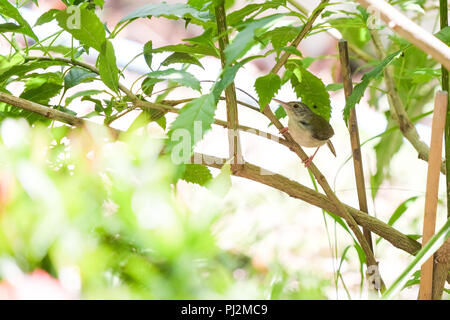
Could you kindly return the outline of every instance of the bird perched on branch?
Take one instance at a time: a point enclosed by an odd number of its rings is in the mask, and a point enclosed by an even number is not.
[[[288,116],[288,127],[283,128],[280,132],[282,135],[288,131],[294,140],[300,145],[304,147],[317,147],[317,148],[313,155],[303,162],[307,168],[310,165],[319,148],[326,143],[335,157],[336,153],[333,145],[329,139],[334,135],[334,131],[329,122],[322,117],[313,112],[306,104],[297,101],[289,102],[284,102],[277,99],[272,99],[281,105],[285,110]]]

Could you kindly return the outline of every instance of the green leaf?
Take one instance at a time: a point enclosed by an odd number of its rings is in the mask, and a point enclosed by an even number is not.
[[[448,45],[450,45],[450,26],[446,26],[446,27],[442,29],[438,32],[434,34],[436,37]]]
[[[173,69],[171,69],[156,71],[148,73],[147,76],[150,78],[158,78],[166,80],[170,80],[180,84],[181,85],[191,88],[200,92],[201,90],[200,82],[190,73],[186,71]]]
[[[81,7],[72,12],[69,7],[68,9],[59,11],[56,16],[59,26],[69,33],[82,44],[95,49],[100,52],[102,51],[102,45],[104,44],[106,37],[105,28],[103,24],[95,13],[94,11],[82,8]]]
[[[151,69],[152,69],[152,65],[151,67],[153,54],[152,49],[152,41],[149,41],[145,43],[143,51],[145,61],[146,61],[147,66]]]
[[[192,23],[203,24],[212,20],[211,14],[207,11],[201,11],[191,6],[186,4],[180,3],[169,4],[165,2],[160,3],[151,3],[144,6],[132,12],[121,19],[120,23],[130,20],[138,18],[149,17],[153,16],[156,17],[164,17],[177,20],[181,18],[190,19]]]
[[[4,24],[0,24],[0,33],[11,32],[18,32],[21,27],[20,26],[13,23],[2,23]]]
[[[224,52],[225,54],[227,64],[231,63],[237,59],[241,58],[252,46],[256,44],[255,37],[261,34],[270,27],[272,22],[280,18],[285,14],[276,14],[257,20],[253,21],[245,25],[245,26],[237,35],[233,40],[226,48]]]
[[[98,90],[93,89],[91,90],[86,90],[78,92],[71,96],[65,99],[65,106],[69,105],[73,100],[79,97],[84,97],[102,93],[104,91]]]
[[[171,124],[169,132],[170,141],[169,142],[168,148],[172,153],[172,158],[177,157],[180,162],[185,163],[189,162],[193,148],[197,142],[201,140],[206,132],[209,131],[214,120],[214,115],[217,105],[214,96],[211,94],[207,94],[195,99],[188,103],[181,109],[179,114],[175,121]]]
[[[211,92],[214,97],[216,101],[216,104],[219,99],[221,94],[234,80],[238,70],[242,67],[243,63],[237,63],[232,66],[228,66],[223,69],[219,77],[219,78],[214,85],[211,90]]]
[[[165,51],[174,52],[182,52],[186,53],[199,54],[208,56],[212,56],[218,58],[220,57],[217,49],[208,45],[202,44],[195,44],[191,45],[187,44],[178,44],[176,45],[170,45],[154,49],[153,48],[153,52],[167,52]]]
[[[361,82],[357,84],[354,88],[352,93],[348,99],[347,99],[343,114],[344,119],[345,123],[348,123],[348,119],[351,109],[359,102],[363,95],[371,80],[379,76],[383,71],[385,67],[389,65],[392,61],[400,56],[403,50],[399,50],[390,54],[370,71],[363,76]]]
[[[45,105],[49,104],[49,100],[59,94],[62,88],[62,75],[59,73],[47,73],[43,74],[38,74],[34,77],[29,79],[25,84],[25,88],[20,97],[24,99],[28,100]]]
[[[97,60],[97,65],[101,79],[109,88],[115,92],[119,91],[118,90],[119,78],[119,71],[116,64],[116,59],[113,44],[108,40],[104,42],[101,48],[100,53]]]
[[[155,121],[161,128],[165,130],[166,128],[166,119],[163,112],[161,110],[151,109],[143,109],[143,110],[133,122],[130,126],[127,131],[133,131],[148,124],[150,122]]]
[[[275,9],[281,6],[286,4],[286,0],[275,0],[271,1],[265,1],[262,3],[254,4],[250,4],[238,10],[232,12],[227,15],[227,24],[230,26],[234,26],[240,24],[244,19],[246,17],[256,11],[258,11],[258,14],[268,9]]]
[[[25,61],[24,57],[21,54],[17,53],[12,56],[8,57],[5,57],[0,55],[0,76],[2,75],[14,67],[14,66],[19,65]]]
[[[260,37],[263,39],[269,39],[272,44],[274,49],[278,52],[295,38],[299,33],[301,29],[300,27],[286,26],[282,26],[266,32]]]
[[[37,20],[35,24],[35,26],[38,26],[49,22],[56,18],[56,14],[60,11],[56,9],[50,9],[50,10],[41,15]]]
[[[398,220],[409,207],[409,206],[419,198],[418,196],[413,196],[401,203],[396,209],[390,218],[387,224],[391,226]]]
[[[329,121],[331,114],[331,106],[329,94],[325,87],[324,83],[317,77],[300,65],[297,65],[293,72],[293,74],[290,79],[293,88],[296,93],[298,98],[300,98],[303,103],[309,106],[312,111]]]
[[[23,18],[17,9],[7,0],[0,0],[0,11],[2,15],[13,19],[19,23],[21,27],[21,33],[25,34],[29,36],[38,42],[39,42],[39,40],[35,33],[32,30],[30,26],[27,21]]]
[[[342,89],[343,89],[343,84],[341,83],[331,83],[333,84],[329,84],[325,87],[327,91],[336,91]]]
[[[97,77],[97,74],[90,71],[86,69],[77,67],[73,67],[75,68],[71,68],[64,78],[64,86],[66,90],[84,82],[89,82],[93,80],[93,79]]]
[[[344,18],[329,19],[328,21],[330,25],[340,31],[344,39],[345,39],[351,43],[356,45],[361,48],[371,39],[369,31],[364,21],[359,17],[342,17]]]
[[[165,59],[160,65],[167,66],[174,63],[182,63],[193,64],[199,66],[204,69],[202,65],[198,59],[190,54],[186,53],[178,52],[174,52],[174,53]]]
[[[402,289],[404,285],[415,271],[420,268],[421,265],[435,253],[450,236],[450,218],[444,225],[426,244],[415,256],[413,260],[404,270],[400,275],[393,283],[390,288],[384,292],[381,298],[384,299],[391,299]]]
[[[155,84],[159,82],[164,81],[163,79],[153,78],[146,77],[142,83],[141,86],[142,91],[147,95],[149,96],[152,92]]]
[[[265,106],[269,104],[272,99],[281,87],[281,80],[279,76],[273,73],[268,74],[260,77],[256,79],[254,86],[259,98],[259,103],[261,111],[263,111]]]
[[[212,179],[213,178],[211,173],[208,167],[205,166],[200,164],[186,164],[185,170],[183,175],[181,179],[191,183],[200,184],[198,185],[204,186],[208,184]]]
[[[18,64],[14,65],[4,72],[3,73],[0,71],[0,83],[8,79],[13,76],[17,76],[19,79],[24,78],[27,73],[34,70],[39,69],[45,69],[52,66],[58,65],[58,66],[62,65],[64,66],[68,64],[64,62],[56,60],[33,60],[35,61],[30,61],[22,64]],[[0,70],[1,70],[2,61],[2,57],[0,55]],[[19,58],[17,62],[21,62],[24,60]]]
[[[228,192],[230,189],[232,185],[231,176],[231,167],[229,161],[222,166],[219,175],[210,181],[207,187],[210,190],[215,194],[220,197],[224,197]]]

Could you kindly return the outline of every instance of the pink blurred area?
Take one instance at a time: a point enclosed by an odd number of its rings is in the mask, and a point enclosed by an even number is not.
[[[54,278],[45,271],[40,269],[37,269],[30,274],[18,273],[9,279],[6,279],[0,282],[0,300],[44,300],[53,299],[61,300],[76,299],[77,297],[75,294],[70,292],[63,287],[59,280]]]

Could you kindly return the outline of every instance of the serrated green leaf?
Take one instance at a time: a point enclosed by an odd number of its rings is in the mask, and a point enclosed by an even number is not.
[[[15,66],[20,64],[24,62],[25,61],[24,57],[21,54],[17,53],[9,57],[5,57],[0,55],[0,76],[2,75],[8,71]]]
[[[265,106],[269,104],[272,99],[281,87],[281,80],[279,76],[273,73],[268,74],[260,77],[256,79],[254,86],[259,98],[259,103],[261,111],[263,111]]]
[[[191,183],[200,184],[198,185],[204,186],[208,184],[212,179],[213,177],[208,167],[205,166],[200,164],[186,164],[185,170],[183,175],[181,179]]]
[[[186,71],[182,70],[172,69],[156,71],[148,73],[147,76],[150,78],[157,78],[166,80],[170,80],[184,86],[191,88],[200,92],[201,90],[200,82],[190,73]]]
[[[33,61],[30,61],[26,63],[14,65],[6,71],[2,73],[0,72],[0,83],[8,79],[13,76],[17,76],[20,79],[24,78],[27,73],[34,70],[39,69],[45,69],[49,67],[58,65],[59,66],[63,65],[64,66],[68,64],[64,62],[56,60],[50,60],[46,61],[42,60],[37,60]],[[2,58],[0,55],[0,62]],[[24,60],[20,59],[19,62]],[[1,62],[0,63],[0,68],[1,70]]]
[[[149,41],[145,43],[143,51],[144,58],[148,67],[151,69],[152,69],[152,65],[151,67],[153,55],[152,41]]]
[[[364,94],[365,91],[369,84],[370,84],[371,80],[379,76],[383,71],[385,67],[389,65],[392,61],[400,56],[403,50],[399,50],[390,54],[377,65],[369,72],[365,74],[362,78],[361,82],[356,85],[353,90],[351,95],[347,99],[343,114],[344,120],[347,124],[350,111],[360,100]]]
[[[163,79],[154,78],[146,77],[142,83],[141,86],[142,91],[147,95],[151,95],[152,92],[155,84],[159,82],[164,81]]]
[[[204,69],[202,65],[198,59],[194,56],[190,54],[186,53],[178,52],[174,52],[161,63],[161,65],[166,66],[176,63],[182,63],[193,64],[199,66]]]
[[[351,43],[356,45],[361,48],[371,39],[369,30],[363,20],[359,17],[342,17],[344,18],[329,19],[328,21],[330,25],[340,31],[344,39]]]
[[[197,54],[216,57],[219,58],[219,54],[217,49],[208,45],[202,44],[198,43],[200,44],[192,44],[194,45],[184,44],[170,45],[158,48],[153,49],[153,52],[181,52],[188,53]]]
[[[434,34],[436,37],[448,45],[450,45],[450,26],[446,26],[446,27],[442,29],[438,32]]]
[[[238,70],[242,67],[243,63],[237,63],[233,65],[225,67],[222,71],[219,77],[219,78],[214,85],[211,90],[211,92],[217,102],[219,99],[221,94],[234,80]]]
[[[84,82],[89,82],[93,80],[93,79],[97,77],[97,74],[90,71],[86,69],[77,67],[73,67],[75,68],[71,68],[64,78],[64,86],[66,90]]]
[[[283,14],[276,14],[257,20],[253,21],[245,25],[245,26],[236,36],[232,41],[226,48],[224,52],[225,54],[227,64],[230,64],[237,59],[241,58],[251,47],[256,44],[255,36],[259,35],[269,28],[274,21],[285,15]]]
[[[263,39],[269,39],[272,44],[274,49],[278,52],[295,38],[299,33],[301,29],[300,27],[288,26],[282,26],[266,32],[260,37]]]
[[[109,88],[115,92],[119,91],[118,90],[119,78],[119,70],[116,64],[116,59],[114,51],[114,48],[112,44],[109,40],[106,40],[102,46],[99,55],[97,59],[97,65],[101,79]]]
[[[151,3],[139,8],[125,16],[119,23],[138,18],[151,17],[151,16],[158,17],[164,17],[176,20],[182,18],[190,19],[192,23],[203,24],[212,20],[212,17],[209,11],[202,11],[195,8],[187,4],[179,3],[169,4],[165,2],[160,3]]]
[[[209,131],[214,120],[214,115],[217,105],[214,96],[211,94],[207,94],[195,99],[188,103],[181,109],[179,114],[175,121],[171,124],[169,132],[170,141],[169,142],[168,148],[172,153],[180,162],[185,163],[189,162],[193,148],[197,142],[201,140],[206,132]]]
[[[105,28],[103,24],[95,13],[94,11],[86,9],[80,7],[72,12],[70,6],[68,9],[59,11],[56,16],[59,26],[69,33],[83,45],[94,48],[100,53],[102,49],[102,46],[105,42],[106,37]]]
[[[21,27],[20,25],[17,25],[13,23],[2,23],[4,24],[0,24],[0,33],[13,32],[18,32]]]
[[[275,0],[271,1],[265,1],[262,3],[254,4],[250,4],[242,8],[232,12],[227,15],[227,24],[230,26],[234,26],[240,24],[246,17],[255,12],[258,11],[258,14],[268,9],[275,9],[281,6],[286,4],[286,1],[282,0]]]
[[[38,74],[34,77],[29,79],[25,84],[25,88],[20,97],[24,99],[28,100],[45,105],[47,105],[50,99],[55,96],[59,94],[62,88],[62,75],[59,73],[46,73],[44,74]]]
[[[73,100],[79,97],[84,97],[102,93],[104,91],[98,90],[93,89],[91,90],[86,90],[78,92],[71,96],[66,98],[65,103],[66,106],[70,104]]]
[[[29,36],[35,40],[39,42],[39,40],[35,33],[33,31],[31,27],[28,23],[21,15],[17,8],[12,5],[8,0],[0,0],[0,11],[2,15],[13,19],[18,22],[21,27],[21,33],[25,34]]]
[[[37,20],[35,24],[35,26],[38,26],[49,22],[56,18],[56,14],[60,11],[56,9],[50,9],[50,10],[42,14]]]
[[[292,86],[298,98],[301,98],[301,101],[310,107],[311,110],[325,119],[329,121],[331,114],[331,108],[330,97],[326,89],[324,83],[320,79],[304,68],[298,65],[294,71],[294,75],[290,78]],[[296,70],[301,73],[301,79],[300,81],[295,73]]]

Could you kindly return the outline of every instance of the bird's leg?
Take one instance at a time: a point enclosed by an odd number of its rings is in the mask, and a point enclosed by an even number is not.
[[[279,131],[281,135],[282,134],[283,134],[287,132],[289,128],[287,127],[285,127]]]
[[[312,161],[314,157],[318,151],[320,147],[321,146],[319,146],[311,157],[310,157],[305,161],[303,162],[305,166],[305,167],[309,167],[312,162]]]

